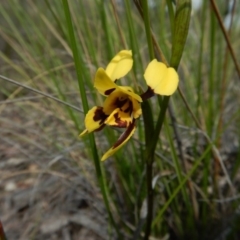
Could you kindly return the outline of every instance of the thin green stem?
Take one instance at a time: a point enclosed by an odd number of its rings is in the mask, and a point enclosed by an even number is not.
[[[75,65],[79,88],[83,105],[84,112],[85,114],[87,113],[89,108],[84,84],[83,75],[82,76],[83,69],[83,65],[79,56],[79,54],[77,46],[71,18],[70,11],[68,3],[68,0],[62,0],[63,5],[68,29],[70,45],[72,49]]]
[[[83,104],[84,112],[86,114],[88,110],[88,104],[85,90],[82,72],[83,72],[83,67],[84,65],[82,59],[79,57],[78,50],[74,33],[72,21],[68,3],[68,0],[62,0],[63,5],[69,33],[69,38],[74,58],[76,69],[79,87],[82,100]],[[108,212],[109,216],[111,222],[115,228],[119,236],[121,236],[118,228],[117,227],[112,214],[111,211],[109,202],[107,194],[106,185],[104,180],[104,176],[103,176],[97,149],[94,137],[94,135],[90,133],[89,138],[92,152],[97,176],[100,186],[104,201],[106,207]]]
[[[148,154],[148,146],[151,146],[152,141],[152,137],[154,133],[153,117],[150,105],[148,101],[144,101],[142,105],[144,123],[145,137],[145,143],[147,148],[146,151],[147,155],[146,162],[146,174],[147,194],[147,219],[146,223],[145,236],[144,238],[147,240],[150,234],[151,230],[151,225],[153,213],[153,201],[154,199],[152,185],[152,167],[154,156],[154,152],[151,152],[151,155]]]
[[[203,54],[204,38],[206,31],[204,31],[205,27],[206,17],[206,1],[204,1],[202,10],[201,25],[201,30],[200,45],[198,61],[198,65],[197,82],[197,98],[196,115],[198,119],[199,117],[199,112],[198,110],[201,104],[202,100],[202,91],[201,93],[202,87],[202,70]]]
[[[208,101],[209,101],[208,107],[209,113],[208,120],[209,118],[208,127],[208,132],[211,136],[211,132],[213,127],[213,122],[214,118],[213,117],[214,113],[213,108],[213,101],[214,93],[213,95],[214,88],[215,70],[215,55],[214,57],[215,49],[215,20],[214,15],[210,11],[211,16],[210,37],[210,63],[209,82],[209,97]]]
[[[119,36],[120,36],[121,43],[124,49],[127,49],[127,47],[124,37],[120,23],[117,11],[117,9],[115,0],[111,0],[111,4],[113,9],[115,20],[117,24]]]
[[[105,2],[107,1],[102,0],[100,1],[99,2],[99,8],[101,17],[102,25],[105,35],[106,39],[106,44],[105,48],[107,49],[108,57],[110,59],[112,58],[113,52],[113,48],[111,38],[110,32],[109,34],[110,29],[107,24],[107,17],[105,7]]]
[[[146,171],[147,191],[147,217],[144,240],[148,240],[149,236],[151,232],[151,228],[153,213],[153,203],[154,199],[152,185],[152,166],[154,159],[154,151],[150,148],[152,141],[152,139],[150,139],[152,131],[148,132],[149,125],[145,125],[145,132],[147,135],[145,140],[146,146],[147,159],[146,160]],[[154,51],[152,37],[150,23],[148,8],[148,2],[147,0],[143,0],[142,2],[143,6],[143,17],[145,28],[147,38],[149,54],[151,60],[154,59]],[[148,121],[152,120],[152,116],[146,115],[143,117],[149,119]],[[152,129],[153,131],[153,126]]]
[[[171,0],[167,0],[166,2],[167,4],[169,15],[170,20],[171,32],[172,34],[174,31],[174,13],[173,9],[172,2]]]
[[[151,60],[154,59],[154,51],[152,39],[151,32],[150,22],[148,8],[148,2],[147,0],[143,0],[142,2],[143,6],[143,10],[144,22],[146,34],[147,38],[149,54]]]

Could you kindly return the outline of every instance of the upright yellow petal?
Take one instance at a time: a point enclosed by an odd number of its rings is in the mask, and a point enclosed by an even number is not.
[[[148,65],[145,71],[144,76],[148,86],[157,94],[164,95],[168,96],[173,94],[176,90],[178,85],[179,80],[177,72],[173,68],[169,67],[169,69],[165,64],[154,59]]]
[[[130,50],[122,50],[111,60],[106,69],[106,72],[112,81],[114,81],[126,75],[131,69],[133,64],[132,55],[132,51]]]
[[[103,68],[99,68],[96,73],[94,81],[94,86],[99,92],[100,93],[106,96],[113,92],[117,87],[117,86],[109,77]]]
[[[107,158],[111,156],[123,146],[131,137],[134,133],[136,129],[135,122],[132,122],[126,130],[119,138],[115,144],[114,144],[112,148],[111,148],[105,153],[101,159],[101,161],[103,161],[107,159]]]

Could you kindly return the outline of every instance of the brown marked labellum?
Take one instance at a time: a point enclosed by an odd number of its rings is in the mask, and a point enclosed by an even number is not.
[[[126,120],[125,121],[120,118],[118,113],[116,113],[113,115],[115,119],[116,125],[113,126],[121,128],[126,128],[128,124]]]

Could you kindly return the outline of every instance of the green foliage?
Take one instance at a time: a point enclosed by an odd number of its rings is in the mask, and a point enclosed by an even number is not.
[[[240,135],[239,129],[240,115],[239,80],[228,48],[214,13],[211,9],[208,1],[204,1],[201,9],[196,12],[191,11],[191,1],[187,0],[171,1],[152,1],[156,6],[150,7],[150,1],[102,1],[68,0],[22,1],[9,0],[0,5],[0,14],[1,24],[0,35],[2,39],[0,56],[1,62],[1,75],[17,80],[21,84],[26,84],[43,92],[57,96],[61,100],[81,108],[85,114],[91,106],[102,105],[103,99],[93,87],[93,78],[98,67],[105,67],[114,55],[122,49],[132,49],[134,62],[132,73],[122,80],[124,85],[130,85],[140,94],[147,89],[143,76],[144,70],[151,59],[158,58],[177,69],[180,76],[180,89],[171,97],[155,97],[143,104],[143,119],[138,120],[138,128],[133,137],[116,155],[102,164],[97,157],[114,144],[120,131],[107,128],[100,132],[89,135],[90,138],[78,139],[78,135],[84,127],[84,115],[67,106],[62,107],[56,102],[42,99],[42,103],[64,123],[70,139],[77,141],[84,141],[85,149],[79,149],[78,161],[82,161],[87,167],[88,161],[95,165],[97,179],[94,184],[100,187],[104,203],[109,214],[109,239],[116,239],[115,232],[120,239],[128,239],[133,236],[144,237],[145,228],[149,228],[149,234],[159,239],[169,236],[169,239],[218,239],[224,231],[220,226],[229,227],[229,237],[239,230],[239,216],[236,210],[239,205],[239,177],[240,155],[239,147]],[[1,97],[8,99],[28,96],[29,93],[21,88],[16,89],[9,83],[1,86]],[[235,55],[239,57],[239,27],[234,21],[230,39]],[[140,212],[153,211],[147,222]],[[216,1],[223,17],[226,9]],[[147,199],[153,203],[151,207],[146,208],[144,203]],[[228,225],[224,218],[230,214],[232,223]],[[66,146],[54,142],[60,150]],[[77,168],[81,172],[85,171],[81,168]]]

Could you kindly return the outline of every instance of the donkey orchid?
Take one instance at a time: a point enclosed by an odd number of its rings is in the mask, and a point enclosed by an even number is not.
[[[106,125],[122,128],[126,128],[126,131],[122,133],[122,134],[117,141],[103,156],[101,160],[103,161],[112,155],[126,143],[130,138],[133,134],[136,128],[135,124],[135,120],[140,116],[142,112],[140,103],[142,100],[140,96],[134,93],[133,88],[126,86],[118,86],[115,82],[120,78],[126,75],[131,69],[133,64],[132,55],[131,51],[123,50],[118,53],[110,62],[105,71],[103,68],[99,68],[96,73],[94,81],[94,86],[98,91],[101,94],[107,97],[104,102],[102,107],[96,106],[89,110],[86,116],[85,121],[85,125],[86,129],[79,135],[82,136],[91,132],[100,130]]]
[[[142,113],[142,111],[140,103],[155,94],[170,95],[174,93],[178,85],[178,76],[176,72],[173,68],[169,68],[164,64],[155,60],[151,61],[147,67],[144,76],[148,86],[148,90],[140,96],[134,92],[132,88],[128,86],[117,86],[116,81],[127,74],[131,70],[133,63],[131,50],[122,50],[111,60],[106,69],[100,68],[97,71],[94,80],[94,86],[100,94],[106,96],[106,100],[104,101],[103,106],[96,106],[89,110],[85,118],[85,125],[86,129],[79,136],[84,136],[85,134],[100,130],[107,125],[120,128],[127,128],[121,135],[113,146],[105,153],[101,159],[103,161],[112,155],[124,145],[130,138],[133,135],[136,128],[136,119],[140,117]]]

